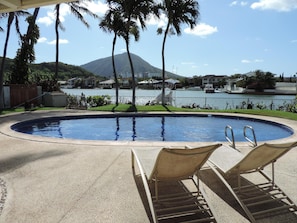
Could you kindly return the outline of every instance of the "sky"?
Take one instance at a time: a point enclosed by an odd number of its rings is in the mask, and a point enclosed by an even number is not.
[[[165,49],[165,62],[166,70],[185,77],[200,76],[211,74],[222,75],[242,74],[257,70],[290,77],[297,74],[297,0],[248,0],[244,1],[224,0],[198,0],[200,14],[196,27],[192,30],[185,24],[181,25],[182,31],[181,36],[173,35],[167,38]],[[79,66],[95,60],[111,56],[113,35],[102,31],[99,27],[99,21],[86,15],[86,19],[91,26],[88,30],[69,10],[68,4],[61,4],[61,20],[65,30],[60,32],[60,52],[59,57],[61,62]],[[161,51],[163,36],[157,34],[156,30],[167,23],[164,15],[158,20],[151,17],[147,22],[147,28],[140,33],[140,38],[137,43],[132,39],[130,43],[130,52],[139,56],[153,66],[162,69],[162,63]],[[36,63],[55,61],[55,23],[54,6],[41,7],[37,20],[40,31],[40,37],[35,47]],[[94,0],[86,6],[101,18],[108,8],[103,0],[98,1]],[[9,41],[7,57],[14,58],[19,45],[13,26]],[[115,50],[115,54],[120,54],[126,52],[126,47],[123,39],[118,39]],[[0,53],[2,54],[6,32],[1,32],[0,37]],[[0,20],[0,26],[6,30],[6,20]],[[21,23],[23,34],[26,30],[26,23]]]

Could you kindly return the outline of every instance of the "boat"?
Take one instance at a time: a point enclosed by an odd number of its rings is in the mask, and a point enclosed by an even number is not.
[[[214,90],[213,84],[206,84],[204,88],[204,92],[207,93],[215,93],[215,88]]]

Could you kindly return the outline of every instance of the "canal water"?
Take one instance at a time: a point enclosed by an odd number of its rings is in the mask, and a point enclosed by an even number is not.
[[[246,108],[249,103],[255,108],[261,108],[265,107],[268,109],[277,109],[293,102],[295,98],[295,95],[264,95],[230,94],[221,92],[217,93],[206,93],[202,91],[181,90],[172,90],[172,105],[179,107],[197,107],[204,108],[223,109],[227,109]],[[61,89],[66,93],[71,95],[80,96],[82,93],[86,96],[104,95],[108,95],[111,97],[111,101],[114,102],[115,100],[115,89]],[[136,104],[140,105],[144,105],[149,102],[153,101],[157,96],[161,94],[161,90],[152,90],[136,89]],[[132,90],[126,89],[119,89],[119,103],[127,103],[131,101],[132,95]]]

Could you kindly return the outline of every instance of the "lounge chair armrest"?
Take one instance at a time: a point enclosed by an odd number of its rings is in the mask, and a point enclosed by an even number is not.
[[[132,169],[134,177],[136,176],[135,173],[135,163],[137,164],[140,174],[143,184],[148,202],[149,206],[153,221],[155,223],[157,222],[156,217],[155,210],[154,210],[152,198],[148,183],[147,177],[144,171],[143,167],[135,150],[133,149],[131,150],[132,158]]]

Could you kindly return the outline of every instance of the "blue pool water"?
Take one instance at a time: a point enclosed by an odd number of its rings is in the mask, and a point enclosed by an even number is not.
[[[117,116],[105,115],[101,116],[95,115],[90,116],[75,116],[48,118],[32,120],[18,123],[10,127],[16,131],[28,134],[50,137],[89,140],[135,141],[180,141],[205,142],[226,141],[225,136],[225,128],[228,124],[232,127],[236,142],[245,141],[243,133],[243,128],[247,125],[252,126],[255,131],[257,141],[264,141],[278,139],[287,137],[293,134],[293,130],[287,126],[273,122],[256,119],[235,117],[231,116],[211,115],[138,115],[133,116],[123,115]],[[247,137],[252,138],[252,131],[247,131]]]

